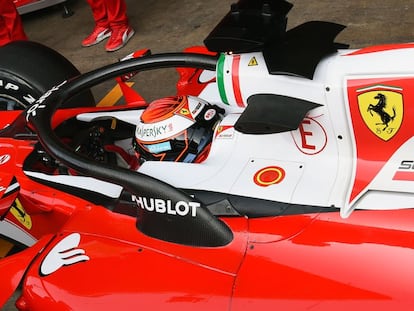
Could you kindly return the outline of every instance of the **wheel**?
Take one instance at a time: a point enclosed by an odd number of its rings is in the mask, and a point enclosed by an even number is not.
[[[17,110],[24,109],[33,104],[37,98],[54,86],[67,79],[80,75],[78,69],[67,59],[56,51],[41,44],[30,41],[14,41],[0,48],[0,110]],[[92,93],[88,90],[77,95],[66,103],[65,107],[93,106],[95,103]]]

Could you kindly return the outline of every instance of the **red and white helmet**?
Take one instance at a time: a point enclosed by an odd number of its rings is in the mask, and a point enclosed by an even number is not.
[[[215,127],[221,119],[220,113],[225,112],[220,107],[214,106],[199,98],[192,96],[175,96],[159,99],[151,102],[142,115],[135,132],[134,147],[139,156],[142,161],[150,160],[165,161],[190,162],[201,162],[207,156],[212,139]]]

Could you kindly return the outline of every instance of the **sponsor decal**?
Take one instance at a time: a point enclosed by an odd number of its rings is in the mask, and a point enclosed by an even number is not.
[[[216,110],[211,108],[212,109],[209,109],[205,112],[204,117],[204,119],[207,121],[211,121],[209,120],[213,119],[216,114]]]
[[[80,241],[80,233],[72,233],[64,238],[54,246],[43,260],[40,267],[40,272],[42,276],[46,276],[51,274],[55,272],[63,267],[90,260],[90,258],[86,255],[84,249],[78,248]]]
[[[154,212],[162,214],[175,215],[183,217],[189,215],[192,217],[196,217],[197,213],[197,208],[202,205],[198,202],[193,202],[179,201],[174,204],[171,200],[167,200],[156,198],[151,198],[143,197],[132,195],[132,201],[137,203],[138,207],[142,209],[150,212]]]
[[[393,180],[402,181],[414,181],[414,160],[402,160],[400,164],[397,171],[395,173],[393,177]]]
[[[249,62],[248,65],[249,66],[258,66],[258,63],[255,57],[252,57]]]
[[[152,126],[144,125],[137,126],[136,133],[136,137],[141,138],[156,138],[163,135],[168,132],[170,132],[173,130],[173,126],[170,122],[169,124],[155,125]]]
[[[45,105],[40,105],[42,104],[34,103],[28,110],[26,116],[26,121],[29,121],[29,117],[35,117],[37,115],[37,111],[38,109],[42,109],[46,107]]]
[[[148,144],[144,145],[147,149],[149,152],[157,154],[162,152],[169,151],[173,148],[171,148],[171,144],[168,140],[167,142],[165,142],[154,144]]]
[[[5,90],[10,90],[18,92],[20,89],[19,85],[17,85],[13,83],[5,81],[1,79],[0,80],[0,88],[2,88]],[[33,104],[36,100],[31,94],[25,94],[27,95],[23,95],[22,97],[29,105]]]
[[[27,214],[21,203],[17,198],[12,205],[10,209],[11,214],[26,228],[30,230],[32,228],[32,224],[31,215]]]
[[[56,91],[58,91],[60,87],[64,85],[68,81],[63,81],[62,83],[58,85],[53,87],[41,96],[36,102],[38,104],[42,104],[50,95]]]
[[[3,154],[5,155],[0,155],[0,165],[2,165],[8,162],[11,158],[12,157],[8,154]]]
[[[226,139],[232,139],[234,136],[234,127],[232,126],[221,125],[219,126],[218,127],[215,136],[215,138]]]
[[[191,111],[192,115],[197,115],[200,109],[204,107],[205,106],[201,104],[203,103],[198,102],[196,106],[192,111],[192,113]]]
[[[270,166],[261,169],[254,174],[253,180],[256,185],[263,187],[267,187],[282,182],[285,177],[286,174],[284,169],[280,167],[276,166]]]
[[[13,83],[5,81],[1,79],[0,80],[0,87],[6,90],[10,90],[17,91],[19,90],[19,86]]]
[[[29,116],[34,117],[38,114],[35,112],[39,109],[42,109],[46,107],[46,106],[41,104],[54,92],[58,90],[60,90],[58,89],[68,81],[65,80],[60,84],[56,86],[53,87],[40,97],[28,110],[26,114],[26,119],[28,122]]]
[[[29,105],[33,104],[36,100],[31,94],[26,94],[28,95],[23,96],[23,98]]]
[[[357,90],[361,92],[357,97],[359,109],[362,118],[366,125],[374,135],[385,141],[389,140],[396,135],[402,123],[404,110],[402,93],[398,93],[402,89],[388,87],[388,89],[374,90],[367,89]]]
[[[301,123],[296,131],[291,132],[296,146],[303,153],[309,155],[314,155],[319,153],[323,151],[327,144],[327,135],[325,130],[323,126],[319,122],[312,118],[306,117]]]

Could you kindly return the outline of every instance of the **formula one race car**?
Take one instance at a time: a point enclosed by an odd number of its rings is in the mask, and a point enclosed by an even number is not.
[[[20,284],[21,294],[16,303],[19,310],[100,310],[104,309],[207,310],[349,310],[412,310],[414,306],[414,229],[411,222],[414,212],[413,106],[414,69],[410,65],[414,55],[414,44],[377,46],[353,50],[333,41],[344,26],[325,22],[309,22],[286,31],[287,15],[293,5],[283,0],[264,1],[240,0],[204,41],[205,46],[180,53],[155,54],[136,57],[60,82],[21,111],[11,91],[0,96],[10,104],[1,113],[0,150],[1,206],[0,234],[15,246],[9,255],[0,260],[0,303],[4,303]],[[147,103],[122,83],[139,71],[176,67],[180,75],[175,95]],[[126,104],[109,107],[97,107],[87,94],[91,87],[110,79],[116,79],[124,89]]]

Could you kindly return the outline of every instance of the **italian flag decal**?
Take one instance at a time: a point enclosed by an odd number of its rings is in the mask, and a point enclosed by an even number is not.
[[[221,99],[224,103],[228,105],[230,104],[229,97],[234,99],[235,103],[240,107],[245,107],[245,103],[243,101],[241,93],[240,84],[239,74],[240,66],[241,55],[232,55],[230,56],[225,54],[221,54],[218,61],[217,68],[217,80],[219,91]],[[225,76],[231,74],[231,87],[228,89],[226,89],[225,82]],[[227,57],[231,57],[231,71],[225,70],[225,61]]]

